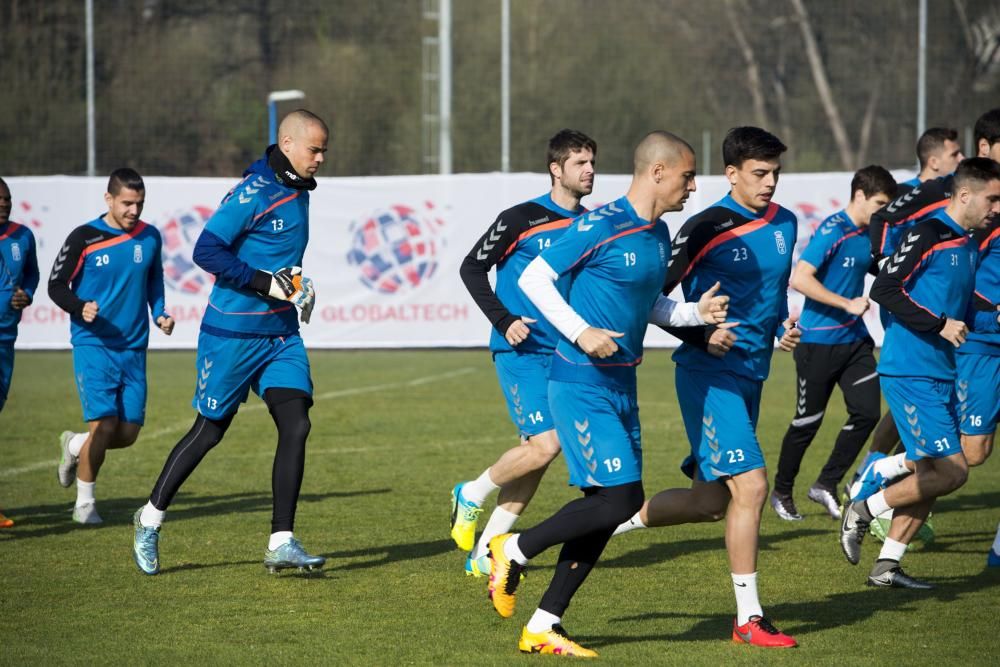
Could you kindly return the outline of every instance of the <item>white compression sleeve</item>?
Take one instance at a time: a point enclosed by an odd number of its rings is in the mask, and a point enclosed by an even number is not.
[[[704,325],[705,321],[700,314],[697,302],[677,302],[661,294],[653,305],[649,315],[648,322],[660,326],[672,326],[679,327]]]
[[[559,276],[541,257],[536,257],[523,271],[518,281],[518,285],[524,293],[558,331],[573,343],[589,325],[575,312],[558,291],[554,284]]]

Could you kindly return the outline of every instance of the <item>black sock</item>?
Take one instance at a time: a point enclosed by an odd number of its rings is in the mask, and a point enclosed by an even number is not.
[[[278,431],[278,442],[272,469],[272,485],[273,503],[271,532],[293,531],[296,508],[304,472],[305,444],[311,428],[308,412],[312,402],[311,398],[300,390],[278,389],[268,389],[265,393],[265,398]]]

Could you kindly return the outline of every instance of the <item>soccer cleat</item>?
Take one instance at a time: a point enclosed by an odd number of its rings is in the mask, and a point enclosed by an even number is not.
[[[491,562],[489,556],[485,555],[478,558],[474,558],[470,555],[465,561],[464,569],[467,576],[472,576],[477,578],[491,575]]]
[[[451,536],[460,550],[468,552],[472,550],[475,544],[475,535],[478,518],[483,510],[477,505],[466,500],[461,492],[465,483],[459,483],[453,488],[451,496]]]
[[[808,498],[822,506],[833,520],[841,520],[842,516],[837,500],[832,491],[815,483],[808,491]]]
[[[313,556],[308,554],[297,539],[293,537],[273,551],[268,549],[265,553],[264,566],[269,572],[273,574],[285,569],[297,568],[301,571],[311,571],[321,569],[325,563],[326,558],[321,556]]]
[[[518,646],[519,650],[524,653],[534,653],[591,658],[599,657],[597,652],[581,646],[571,639],[561,625],[557,624],[542,632],[534,633],[530,632],[526,625],[522,631]]]
[[[871,524],[868,531],[880,542],[884,542],[890,529],[894,510],[890,509],[877,517]],[[933,542],[935,538],[935,531],[931,520],[931,513],[921,526],[911,542],[907,546],[907,550],[911,551],[920,544],[925,546]]]
[[[516,601],[516,590],[526,567],[508,558],[504,552],[504,545],[513,535],[508,533],[493,538],[489,543],[489,551],[488,556],[490,560],[491,572],[488,585],[488,595],[492,602],[494,607],[501,617],[508,618],[513,615]]]
[[[104,522],[96,510],[96,503],[90,502],[83,505],[74,507],[72,518],[75,522],[86,525],[96,525]]]
[[[1000,554],[995,549],[991,547],[988,554],[987,561],[987,567],[1000,567]]]
[[[57,468],[57,477],[60,484],[63,488],[67,488],[72,485],[75,480],[79,457],[71,454],[68,447],[70,440],[74,437],[75,433],[71,431],[63,431],[60,435],[60,440],[61,458]]]
[[[147,575],[156,575],[160,570],[158,555],[159,527],[147,527],[142,525],[140,519],[142,507],[133,516],[134,535],[133,548],[133,559],[140,570]]]
[[[877,462],[886,456],[880,453],[872,453],[872,458],[871,462],[865,469],[857,480],[852,485],[850,489],[850,501],[855,502],[861,500],[865,500],[887,486],[887,481],[882,474],[875,471],[874,467]]]
[[[902,588],[916,590],[930,590],[934,588],[933,584],[908,576],[898,565],[878,575],[869,575],[867,581],[867,585],[873,587],[881,587]]]
[[[798,646],[796,640],[776,629],[766,617],[755,615],[750,617],[747,623],[742,625],[737,625],[737,619],[734,619],[732,641],[768,648],[789,648]]]
[[[6,516],[2,513],[0,513],[0,529],[9,528],[14,526],[14,521]]]
[[[777,491],[772,491],[770,498],[770,504],[779,517],[787,521],[799,521],[803,520],[803,516],[798,512],[791,495],[782,494]]]
[[[869,522],[864,520],[854,508],[853,504],[848,504],[844,509],[840,535],[840,542],[843,552],[849,563],[856,565],[860,559],[862,541],[869,527]]]

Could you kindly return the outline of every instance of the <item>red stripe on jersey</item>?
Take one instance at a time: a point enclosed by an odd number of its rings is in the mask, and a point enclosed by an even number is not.
[[[923,217],[929,213],[949,205],[951,200],[950,198],[946,198],[937,202],[930,204],[915,212],[898,223],[896,224],[904,224],[918,219]]]
[[[573,219],[569,218],[564,218],[540,225],[529,230],[519,235],[504,252],[499,261],[501,261],[505,258],[512,252],[519,242],[536,234],[555,229],[565,228],[571,224]]]
[[[73,280],[81,268],[87,256],[94,252],[126,242],[134,238],[146,228],[147,224],[139,220],[133,229],[122,235],[114,237],[86,247],[81,254],[77,264],[68,281]]]
[[[912,269],[911,272],[901,279],[904,284],[923,263],[928,256],[935,252],[947,249],[953,247],[959,247],[968,242],[969,237],[959,237],[951,240],[940,242],[934,245],[923,254]]]
[[[209,301],[208,305],[215,310],[221,313],[228,315],[257,316],[273,314],[287,311],[293,307],[292,305],[285,306],[270,310],[264,311],[236,312],[238,311],[224,311]]]
[[[569,268],[569,270],[576,266],[580,262],[600,247],[617,239],[628,235],[653,228],[656,224],[655,220],[653,223],[627,230],[608,238],[599,243],[579,257]]]
[[[979,247],[979,250],[982,251],[986,249],[994,240],[1000,239],[1000,225],[995,230],[988,235],[982,242]],[[0,237],[1,240],[4,237]]]
[[[640,365],[642,363],[643,357],[639,357],[633,362],[611,363],[600,363],[596,362],[586,363],[577,363],[567,358],[557,350],[554,352],[562,359],[571,365],[580,366],[614,367],[631,367]]]
[[[902,293],[912,304],[928,313],[930,315],[935,318],[940,318],[940,315],[933,312],[927,308],[915,301],[905,289],[906,288],[901,288]]]
[[[727,241],[755,231],[768,224],[773,220],[780,207],[773,202],[768,205],[768,208],[763,217],[745,224],[735,229],[731,230],[719,235],[703,247],[695,257],[690,262],[680,280],[683,280],[700,260],[710,251],[719,245]]]
[[[9,237],[15,232],[23,226],[19,224],[11,221],[8,221],[8,229],[4,233],[0,234],[0,241],[4,240]]]
[[[855,236],[859,236],[867,230],[861,229],[856,230],[848,233],[843,236],[834,243],[827,252],[828,257],[834,253],[839,246],[847,240]]]
[[[281,205],[298,197],[300,193],[296,192],[282,199],[277,201],[264,211],[254,217],[255,221],[269,212]]]

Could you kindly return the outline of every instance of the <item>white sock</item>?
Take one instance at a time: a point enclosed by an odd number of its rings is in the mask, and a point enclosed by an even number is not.
[[[487,497],[492,493],[498,491],[500,487],[493,482],[489,475],[489,468],[478,477],[478,478],[463,485],[461,492],[465,499],[479,506],[481,506]]]
[[[96,482],[83,482],[78,477],[76,481],[77,489],[77,497],[75,505],[77,508],[87,504],[95,503],[95,490]]]
[[[1000,554],[1000,524],[998,524],[998,528],[996,536],[993,544],[992,549],[995,553]]]
[[[869,497],[865,502],[873,517],[877,517],[890,509],[890,505],[886,502],[885,495],[885,490],[882,490],[877,493]]]
[[[519,515],[510,512],[500,507],[496,507],[489,519],[472,554],[473,559],[477,559],[485,555],[488,551],[488,547],[490,540],[494,537],[510,532]]]
[[[515,534],[511,538],[507,540],[504,546],[504,553],[507,558],[516,562],[522,565],[527,565],[528,560],[521,551],[518,545],[519,534]]]
[[[139,519],[140,524],[145,527],[155,528],[159,528],[162,524],[165,515],[165,511],[158,510],[153,506],[151,502],[147,502],[142,508]]]
[[[268,550],[273,551],[275,550],[290,540],[293,536],[293,531],[279,531],[271,534],[269,539]]]
[[[887,536],[878,557],[879,560],[891,560],[898,563],[901,560],[907,549],[907,545],[897,541]]]
[[[67,447],[70,453],[74,456],[79,456],[82,448],[88,437],[89,433],[75,433],[69,441]]]
[[[749,574],[731,574],[732,577],[737,605],[737,625],[745,625],[752,616],[763,616],[763,611],[759,602],[757,588],[757,572]]]
[[[613,537],[636,529],[647,528],[646,524],[644,524],[640,516],[641,510],[627,521],[619,525],[614,532]]]
[[[527,624],[527,628],[529,632],[536,633],[542,632],[550,629],[555,625],[560,623],[561,618],[541,609],[537,609],[534,613]]]
[[[890,456],[879,460],[875,462],[873,468],[874,472],[881,474],[887,480],[895,479],[911,472],[906,466],[906,453],[901,453],[896,455]]]

